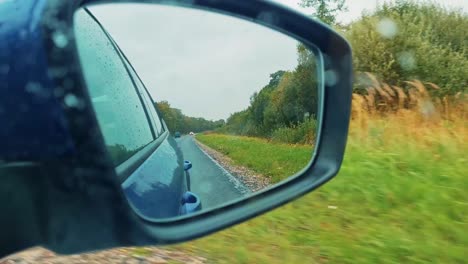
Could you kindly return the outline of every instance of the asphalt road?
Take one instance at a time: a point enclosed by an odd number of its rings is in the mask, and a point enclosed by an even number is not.
[[[191,162],[193,166],[190,170],[191,187],[191,191],[197,195],[198,195],[201,200],[203,210],[204,209],[215,207],[248,194],[249,190],[239,181],[197,146],[192,136],[183,136],[180,138],[176,139],[185,159]]]

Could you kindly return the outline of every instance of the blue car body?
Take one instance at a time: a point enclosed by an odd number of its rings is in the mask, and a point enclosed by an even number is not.
[[[50,67],[48,60],[51,50],[44,42],[43,18],[47,0],[32,0],[10,1],[0,1],[0,163],[0,167],[19,162],[36,163],[46,163],[51,160],[66,159],[76,155],[76,142],[62,101],[57,99],[62,91],[53,82],[51,76],[68,74],[68,67],[58,68]],[[183,156],[176,143],[167,130],[164,121],[161,122],[166,133],[153,141],[160,141],[158,147],[137,167],[121,179],[122,189],[134,210],[145,218],[157,218],[172,217],[192,212],[201,209],[200,200],[188,190]],[[122,55],[122,62],[127,59]]]
[[[61,109],[60,102],[54,98],[54,87],[49,77],[46,55],[47,50],[43,43],[42,29],[40,25],[41,13],[44,8],[46,0],[28,0],[24,1],[0,1],[0,121],[1,125],[0,134],[0,160],[42,160],[59,155],[73,155],[74,147],[73,141],[67,127],[67,121]]]

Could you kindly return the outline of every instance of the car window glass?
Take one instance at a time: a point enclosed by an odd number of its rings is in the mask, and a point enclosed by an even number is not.
[[[99,25],[85,11],[81,10],[74,15],[76,40],[84,76],[104,139],[114,161],[116,165],[120,164],[140,149],[152,141],[153,137],[143,106],[123,63],[113,45]]]
[[[153,126],[157,135],[161,135],[163,131],[161,121],[157,112],[156,111],[153,100],[150,97],[146,90],[144,85],[138,75],[134,72],[133,67],[129,65],[128,61],[125,61],[131,73],[132,77],[134,80],[143,99],[150,115]]]
[[[156,111],[153,100],[150,97],[146,90],[144,88],[140,91],[142,91],[142,95],[144,100],[151,115],[154,127],[155,127],[155,131],[158,135],[162,134],[163,131],[161,121],[160,121],[158,113]],[[141,86],[143,85],[141,81],[137,78],[136,81],[137,85]]]

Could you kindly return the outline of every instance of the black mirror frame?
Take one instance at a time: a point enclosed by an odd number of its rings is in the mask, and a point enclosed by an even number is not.
[[[85,186],[87,190],[77,192],[73,199],[81,199],[82,192],[87,192],[89,196],[83,206],[74,206],[72,202],[67,209],[71,212],[80,211],[84,218],[95,217],[99,220],[91,221],[84,227],[81,223],[69,224],[58,230],[54,230],[49,223],[48,233],[39,243],[59,253],[72,253],[120,246],[143,245],[157,245],[181,242],[206,235],[244,221],[282,205],[317,188],[331,179],[338,173],[343,157],[346,144],[351,108],[352,86],[352,59],[350,46],[345,39],[324,24],[294,11],[268,1],[260,0],[180,0],[169,2],[175,5],[204,9],[239,17],[262,24],[291,36],[310,47],[317,47],[322,54],[324,71],[335,78],[331,81],[325,80],[322,96],[323,100],[321,118],[322,122],[314,158],[299,175],[281,184],[253,196],[225,206],[189,217],[158,222],[148,221],[137,216],[132,210],[122,192],[110,159],[103,158],[98,164],[93,158],[106,152],[93,110],[89,106],[82,109],[64,109],[69,119],[72,133],[79,153],[95,153],[77,157],[66,164],[54,164],[62,167],[57,170],[65,171],[75,164],[79,164],[82,176],[84,167],[94,172],[89,180],[70,172],[70,181]],[[47,56],[52,79],[58,88],[63,89],[65,94],[71,92],[85,99],[84,106],[92,105],[85,87],[74,40],[65,47],[58,47],[54,44],[53,33],[57,31],[65,32],[69,39],[73,39],[73,14],[81,5],[124,2],[137,3],[158,3],[167,4],[168,0],[126,0],[122,1],[96,0],[68,1],[48,0],[42,19],[44,38],[44,45],[48,51]],[[61,221],[56,220],[52,221],[61,223],[73,220],[63,212]],[[60,70],[63,65],[68,65],[67,74],[60,74]],[[91,216],[99,207],[106,208],[96,215]],[[108,193],[89,193],[90,189]],[[101,201],[99,205],[93,204],[93,198]],[[59,235],[60,231],[68,234],[64,238]],[[49,212],[48,219],[56,217]]]

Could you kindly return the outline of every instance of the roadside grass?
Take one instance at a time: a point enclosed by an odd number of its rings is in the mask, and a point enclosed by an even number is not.
[[[207,258],[212,263],[468,263],[468,143],[467,122],[464,114],[449,120],[431,119],[412,111],[401,111],[385,117],[366,116],[366,120],[353,120],[344,162],[340,172],[335,179],[308,195],[265,215],[213,235],[175,247]],[[199,140],[231,157],[234,161],[275,179],[299,170],[310,157],[310,146],[299,146],[282,144],[269,144],[257,139],[214,134],[196,136]]]
[[[299,145],[279,143],[272,143],[265,139],[241,136],[232,136],[226,135],[209,133],[211,134],[200,134],[196,136],[197,140],[222,153],[232,158],[233,162],[237,165],[245,166],[270,178],[272,183],[278,182],[296,173],[306,165],[312,155],[313,147],[310,145]]]

